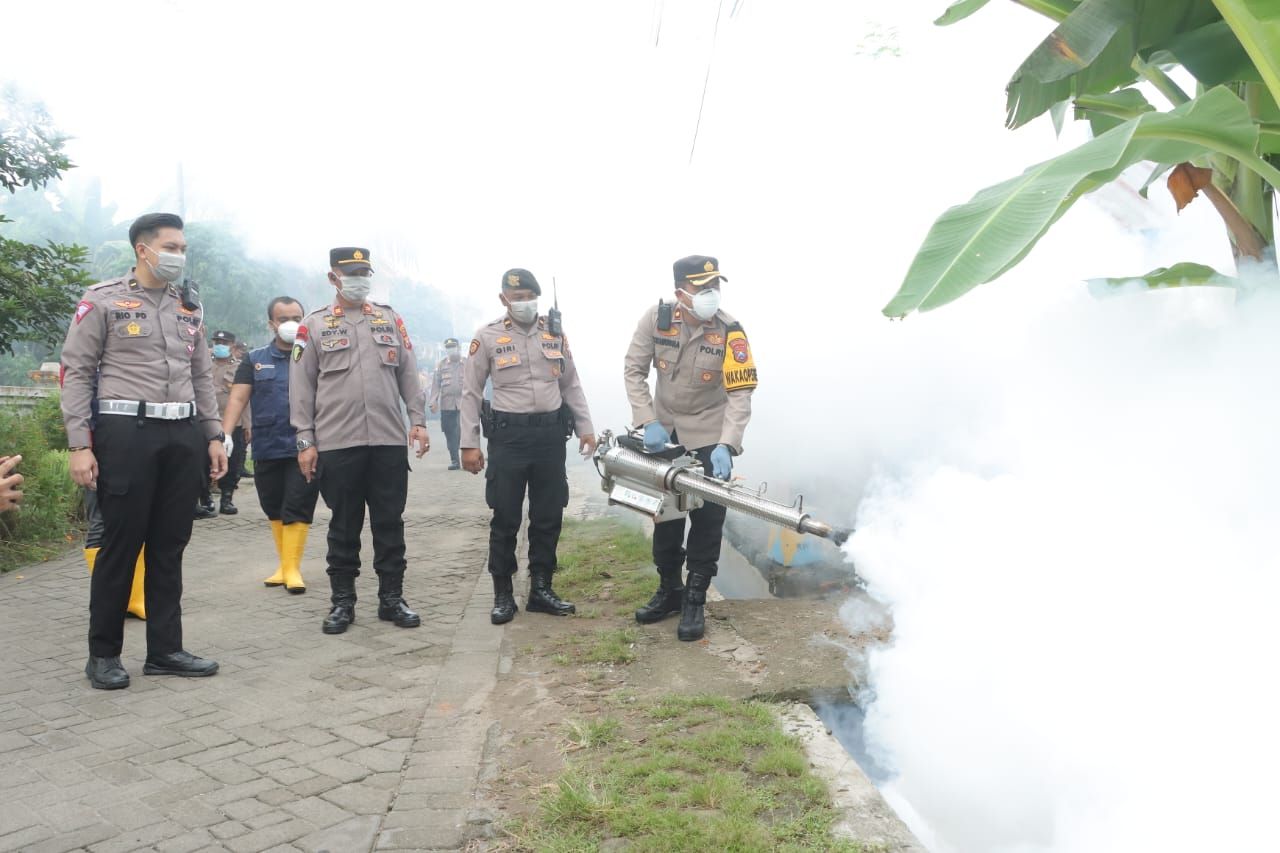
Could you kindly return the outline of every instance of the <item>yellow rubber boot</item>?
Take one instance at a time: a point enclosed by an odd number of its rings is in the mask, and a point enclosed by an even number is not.
[[[127,612],[141,620],[146,620],[145,597],[145,548],[140,550],[135,564]]]
[[[303,557],[303,553],[310,525],[305,523],[297,522],[284,526],[284,547],[285,561],[284,568],[285,586],[291,594],[300,594],[306,591],[305,583],[300,572],[300,568]]]
[[[264,585],[270,587],[283,586],[285,582],[285,568],[287,561],[284,540],[284,526],[282,520],[271,520],[270,523],[279,561],[278,567],[275,574],[264,580]]]
[[[90,575],[92,575],[94,568],[97,555],[100,549],[99,547],[83,548],[83,550],[85,559],[88,569]]]

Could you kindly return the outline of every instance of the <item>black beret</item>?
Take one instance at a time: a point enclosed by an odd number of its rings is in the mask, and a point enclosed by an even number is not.
[[[450,337],[444,340],[443,345],[446,347],[458,347],[459,343],[458,339]]]
[[[536,279],[531,272],[523,269],[513,268],[503,274],[502,285],[502,290],[530,289],[537,295],[541,295],[541,289]]]
[[[236,335],[230,331],[218,330],[213,333],[212,338],[214,341],[218,341],[232,343],[236,342]]]

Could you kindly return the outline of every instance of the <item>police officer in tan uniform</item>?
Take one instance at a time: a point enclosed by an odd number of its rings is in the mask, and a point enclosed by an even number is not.
[[[510,621],[517,611],[511,580],[517,569],[515,550],[526,490],[529,498],[528,563],[531,579],[527,610],[565,616],[576,611],[573,605],[560,599],[552,589],[552,576],[557,566],[556,549],[568,496],[565,442],[574,431],[580,438],[580,451],[589,456],[597,446],[590,415],[567,338],[537,312],[538,282],[528,270],[511,269],[502,278],[500,299],[507,309],[505,315],[478,330],[465,365],[461,414],[462,465],[467,472],[478,473],[486,466],[480,446],[483,419],[491,458],[486,478],[486,501],[492,512],[488,565],[496,594],[490,622],[500,624]],[[492,380],[492,408],[485,414],[484,391],[488,379]]]
[[[224,475],[227,465],[199,304],[179,291],[187,249],[181,218],[171,214],[147,214],[134,222],[128,235],[138,263],[127,275],[92,286],[77,306],[64,344],[62,410],[68,435],[71,476],[77,484],[96,490],[105,528],[91,581],[88,677],[95,689],[127,688],[130,678],[120,662],[124,617],[137,557],[145,544],[147,565],[145,580],[147,654],[143,674],[213,676],[219,665],[184,651],[181,620],[182,556],[193,526],[191,508],[197,496],[206,457],[215,476]],[[98,417],[91,432],[90,423],[96,393]]]
[[[360,539],[367,504],[373,543],[373,566],[379,578],[379,618],[404,628],[419,627],[420,618],[403,599],[403,578],[406,566],[403,515],[407,497],[409,464],[401,401],[408,410],[411,427],[408,437],[421,457],[429,447],[418,372],[410,336],[400,316],[389,306],[367,301],[373,272],[367,248],[343,247],[331,250],[329,280],[336,290],[334,302],[309,313],[297,330],[292,351],[289,384],[291,423],[296,431],[299,469],[309,483],[318,473],[321,495],[333,513],[328,530],[328,563],[332,608],[322,626],[323,633],[342,634],[355,619],[355,581],[360,569]]]
[[[242,360],[236,356],[236,335],[230,331],[220,330],[214,332],[212,339],[212,376],[220,415],[226,412],[234,379]],[[219,513],[232,516],[239,511],[231,501],[238,484],[245,457],[247,445],[251,439],[251,408],[246,406],[232,433],[228,433],[232,449],[229,456],[228,471],[218,482],[220,495]],[[212,504],[209,498],[209,488],[207,480],[202,495],[204,508],[212,511]],[[197,509],[197,517],[206,517]]]
[[[464,362],[460,352],[459,342],[455,337],[444,340],[445,357],[438,364],[432,378],[430,394],[430,412],[440,414],[442,431],[446,438],[451,461],[449,470],[459,470],[460,426],[459,415],[462,393]]]
[[[675,441],[696,452],[707,474],[728,481],[734,455],[741,454],[743,437],[751,412],[751,396],[757,384],[756,370],[742,325],[719,309],[722,277],[716,257],[689,256],[673,263],[676,305],[659,303],[640,318],[625,359],[625,383],[635,425],[643,427],[646,450],[656,451]],[[704,635],[704,598],[718,567],[725,507],[709,502],[691,512],[687,549],[684,545],[685,522],[682,518],[654,525],[653,554],[661,583],[649,603],[635,612],[637,622],[652,623],[681,611],[677,635],[680,640],[698,640]],[[652,367],[658,375],[652,395],[648,381]],[[687,588],[682,582],[682,570],[687,560],[689,574]]]

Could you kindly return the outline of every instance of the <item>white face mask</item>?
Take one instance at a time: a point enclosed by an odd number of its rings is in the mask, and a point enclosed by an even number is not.
[[[277,328],[276,333],[280,340],[288,344],[294,343],[298,329],[300,325],[297,321],[290,320],[281,323]]]
[[[537,299],[528,301],[516,302],[509,303],[508,307],[513,320],[522,324],[528,324],[533,322],[538,317],[538,308]]]
[[[451,360],[457,360],[459,356],[459,349],[452,347],[450,347],[445,350],[447,357]]]
[[[343,298],[353,303],[363,303],[371,291],[371,277],[362,276],[339,277],[340,283],[340,291]]]
[[[145,246],[158,260],[154,265],[148,260],[144,259],[154,275],[160,280],[171,284],[181,280],[185,267],[185,256],[180,254],[164,252],[157,252],[149,246]]]
[[[705,321],[712,319],[720,308],[721,296],[719,289],[709,288],[694,294],[690,294],[693,313]]]

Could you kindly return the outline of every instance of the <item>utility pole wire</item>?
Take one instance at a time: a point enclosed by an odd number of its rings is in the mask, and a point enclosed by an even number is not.
[[[724,0],[719,0],[715,22],[711,52],[708,62],[694,133],[690,151],[689,164],[691,164],[694,156],[709,84],[710,77],[718,35],[719,24]]]

